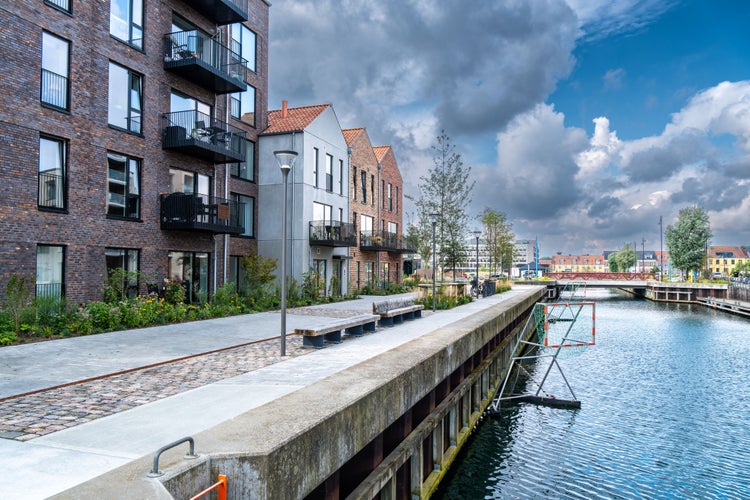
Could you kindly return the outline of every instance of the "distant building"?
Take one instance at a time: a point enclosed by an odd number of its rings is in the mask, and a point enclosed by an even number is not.
[[[750,260],[750,256],[746,250],[740,246],[710,246],[708,250],[708,267],[711,273],[723,276],[728,276],[732,274],[737,266]]]
[[[607,272],[607,265],[604,255],[563,255],[557,254],[550,259],[550,272]]]

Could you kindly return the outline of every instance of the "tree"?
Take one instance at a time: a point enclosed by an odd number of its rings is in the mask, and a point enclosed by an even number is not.
[[[708,214],[701,207],[697,206],[687,207],[680,210],[677,222],[674,226],[668,226],[665,232],[666,241],[669,253],[675,266],[686,274],[691,270],[702,268],[706,254],[706,250],[709,240],[712,236]]]
[[[417,252],[425,263],[427,264],[431,263],[432,249],[432,241],[431,226],[429,229],[413,224],[408,226],[406,235],[404,237],[404,243],[406,248]]]
[[[608,258],[609,270],[612,272],[627,272],[630,268],[636,264],[637,260],[636,254],[634,249],[630,244],[625,244],[619,251],[611,253]]]
[[[489,258],[489,264],[490,274],[496,274],[497,266],[500,265],[501,270],[509,266],[505,266],[508,254],[508,249],[510,246],[510,259],[512,264],[512,252],[513,247],[512,242],[514,235],[511,231],[512,223],[508,222],[506,214],[486,208],[481,216],[481,221],[484,227],[484,234],[485,244]]]
[[[418,210],[420,226],[428,231],[431,239],[432,229],[429,214],[438,214],[436,237],[439,261],[444,266],[454,270],[463,258],[464,237],[467,232],[468,218],[466,210],[475,181],[468,182],[471,166],[464,166],[461,155],[457,153],[445,131],[441,132],[432,148],[434,152],[433,160],[434,166],[428,170],[428,174],[420,177],[419,198],[407,197],[414,202]]]

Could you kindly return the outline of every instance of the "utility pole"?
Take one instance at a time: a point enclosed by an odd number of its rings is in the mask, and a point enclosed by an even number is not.
[[[642,273],[645,273],[645,238],[642,238],[642,257],[641,255],[642,261]]]

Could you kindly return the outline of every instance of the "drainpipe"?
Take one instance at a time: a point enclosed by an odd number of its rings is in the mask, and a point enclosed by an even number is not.
[[[379,227],[378,233],[384,232],[384,228],[381,225],[381,198],[382,194],[381,189],[381,181],[380,179],[381,175],[382,163],[378,162],[377,167],[377,190],[378,194],[376,198],[377,208],[377,214],[376,227]],[[376,286],[379,290],[381,281],[381,274],[380,251],[379,248],[376,252]]]

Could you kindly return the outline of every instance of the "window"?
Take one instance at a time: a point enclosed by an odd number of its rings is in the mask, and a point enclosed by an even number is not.
[[[339,194],[343,196],[343,189],[344,169],[344,165],[343,160],[339,160]]]
[[[229,259],[227,283],[232,283],[235,285],[235,289],[238,293],[245,294],[247,286],[245,280],[245,275],[242,266],[242,256],[230,256]]]
[[[36,296],[47,296],[61,298],[64,294],[63,280],[64,274],[64,246],[41,245],[37,245],[36,272]]]
[[[329,154],[326,154],[326,162],[325,166],[326,172],[326,191],[331,192],[333,191],[333,156]]]
[[[393,210],[393,201],[392,184],[389,183],[387,186],[387,201],[388,207],[387,205],[388,210],[392,212]]]
[[[375,280],[374,279],[374,263],[372,262],[365,262],[365,282],[368,284],[374,284]]]
[[[142,49],[143,43],[143,0],[110,0],[110,34],[114,37],[138,49]]]
[[[399,189],[397,185],[395,188],[395,197],[396,211],[398,214],[399,208]]]
[[[41,80],[40,99],[42,103],[64,110],[69,110],[69,64],[70,42],[44,31],[42,35],[42,59]]]
[[[107,205],[107,215],[128,218],[140,218],[140,160],[108,151],[107,157],[108,161],[108,182]]]
[[[243,227],[243,231],[240,236],[253,237],[254,235],[254,203],[255,199],[253,197],[232,193],[231,196],[231,201],[237,204],[237,210],[232,211],[232,219],[229,223],[233,226],[239,226]]]
[[[107,278],[111,277],[112,273],[118,269],[124,271],[120,285],[122,289],[126,291],[129,298],[135,298],[138,293],[138,281],[139,261],[139,250],[118,248],[105,248],[105,255],[107,274]]]
[[[64,11],[71,14],[71,0],[45,0],[45,3],[52,6]]]
[[[317,148],[313,148],[314,150],[314,158],[313,173],[314,179],[313,183],[315,187],[318,187],[319,183],[318,179],[319,165],[319,149]]]
[[[231,101],[230,106],[231,112],[231,116],[236,119],[240,119],[245,123],[255,127],[255,112],[256,90],[254,87],[248,85],[247,91],[236,93],[231,95]]]
[[[109,91],[108,124],[132,132],[141,134],[142,96],[142,77],[126,68],[111,62],[109,66]]]
[[[234,24],[232,27],[232,51],[240,55],[243,59],[247,60],[247,68],[255,72],[256,70],[256,34],[244,25],[240,24]]]
[[[357,198],[357,168],[353,166],[353,198],[356,202]]]
[[[202,252],[190,252],[172,251],[168,253],[168,276],[171,280],[181,282],[185,288],[186,302],[195,302],[207,298],[209,290],[209,258],[210,254]]]
[[[386,209],[387,205],[386,206],[387,200],[385,194],[385,180],[381,180],[381,185],[379,195],[380,200],[383,209]]]
[[[366,204],[367,200],[367,190],[366,185],[367,175],[365,171],[361,171],[361,202]]]
[[[232,163],[230,166],[231,175],[246,180],[251,181],[255,181],[255,143],[248,140],[246,143],[246,148],[245,150],[246,154],[244,162],[236,163]]]
[[[374,194],[375,178],[374,174],[371,174],[370,184],[371,198],[371,202],[374,207],[376,201],[375,198]]]
[[[322,221],[328,223],[332,222],[332,208],[331,206],[315,202],[313,202],[313,221]]]
[[[397,234],[398,232],[398,224],[394,222],[388,222],[388,232],[389,232],[393,234]]]
[[[38,181],[38,206],[50,209],[65,209],[67,205],[66,193],[67,157],[67,144],[65,140],[51,137],[41,136],[39,146]]]
[[[368,235],[372,232],[373,228],[374,218],[363,214],[360,214],[360,231]]]
[[[198,174],[173,168],[170,168],[169,172],[170,178],[169,193],[178,193],[197,194],[203,199],[205,203],[208,203],[210,195],[211,181],[210,177],[202,174]]]

